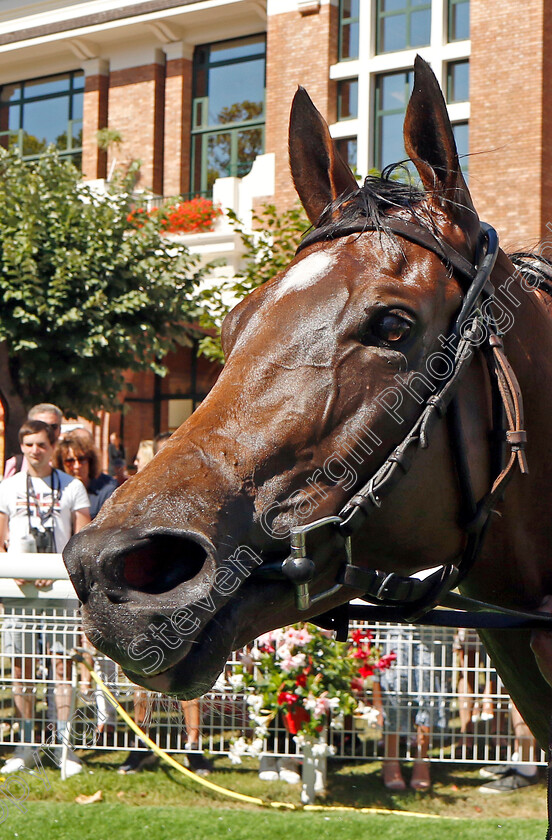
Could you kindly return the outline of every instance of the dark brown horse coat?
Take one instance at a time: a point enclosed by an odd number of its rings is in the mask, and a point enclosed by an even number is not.
[[[212,685],[231,651],[270,629],[321,612],[321,607],[299,614],[290,582],[262,574],[262,566],[289,553],[289,527],[335,513],[381,464],[416,419],[429,357],[441,351],[466,288],[435,253],[405,239],[372,230],[315,243],[302,250],[287,270],[240,303],[226,319],[222,333],[227,365],[208,397],[148,466],[116,492],[93,523],[70,541],[65,560],[81,601],[88,635],[138,683],[187,698],[202,694]],[[462,586],[465,593],[500,604],[535,609],[552,590],[550,552],[550,482],[552,394],[552,333],[550,317],[541,293],[524,287],[510,260],[501,251],[492,276],[502,310],[506,352],[524,390],[530,475],[515,474],[492,520],[480,558]],[[446,106],[430,68],[418,58],[414,89],[404,123],[405,148],[419,173],[425,192],[408,198],[389,182],[361,189],[337,153],[325,123],[303,90],[297,93],[291,114],[290,159],[296,187],[313,225],[347,214],[349,196],[369,204],[373,190],[381,218],[417,219],[472,263],[480,225],[460,169]],[[429,447],[419,452],[410,472],[352,540],[356,564],[405,575],[456,559],[465,544],[457,479],[445,422],[437,424]],[[537,664],[527,631],[486,631],[483,639],[512,697],[543,745],[547,740],[552,693]],[[478,499],[486,493],[492,480],[488,441],[491,425],[489,375],[478,353],[458,390],[472,480]],[[314,539],[316,562],[315,593],[331,586],[342,558],[320,531]],[[538,634],[543,670],[549,672],[548,635]],[[345,600],[340,592],[326,599],[324,610]]]

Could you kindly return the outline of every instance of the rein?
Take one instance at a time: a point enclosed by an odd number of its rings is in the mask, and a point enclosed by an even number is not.
[[[491,312],[494,290],[490,278],[499,250],[498,234],[489,224],[481,223],[475,263],[471,263],[447,243],[441,241],[428,229],[414,222],[400,219],[389,219],[384,229],[369,223],[358,223],[338,230],[324,227],[311,231],[300,244],[298,252],[312,244],[352,234],[378,230],[396,234],[435,253],[445,265],[470,282],[453,327],[451,340],[446,343],[451,365],[448,374],[423,403],[419,416],[406,436],[374,474],[346,503],[339,513],[290,529],[290,554],[284,561],[263,565],[264,572],[287,578],[296,587],[296,607],[302,611],[310,610],[347,588],[362,592],[363,605],[344,604],[309,620],[335,631],[339,640],[347,639],[349,618],[371,620],[472,627],[552,628],[552,616],[538,611],[519,611],[468,598],[452,591],[469,572],[480,553],[493,508],[502,497],[517,464],[522,474],[529,473],[524,450],[526,441],[521,390],[504,351],[501,333]],[[373,510],[381,507],[403,476],[408,472],[419,449],[427,449],[435,423],[444,418],[449,422],[450,437],[460,489],[466,544],[461,556],[453,563],[444,565],[423,579],[359,567],[352,562],[351,536],[361,529]],[[457,399],[459,385],[474,356],[475,348],[483,351],[487,362],[493,395],[493,479],[491,487],[479,502],[475,502]],[[345,550],[346,559],[337,574],[335,585],[316,595],[311,595],[310,588],[317,568],[308,553],[307,538],[311,532],[329,526]],[[510,445],[509,456],[504,456],[504,444]]]

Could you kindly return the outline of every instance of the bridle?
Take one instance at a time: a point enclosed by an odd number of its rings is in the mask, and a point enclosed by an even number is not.
[[[502,497],[517,464],[522,474],[529,472],[525,456],[526,433],[523,427],[523,403],[519,384],[504,352],[502,334],[491,311],[495,292],[490,279],[499,250],[498,234],[489,224],[481,223],[474,264],[416,221],[388,218],[382,233],[398,235],[435,253],[445,265],[469,284],[445,348],[451,361],[446,376],[433,383],[434,390],[423,402],[419,415],[408,433],[369,480],[350,498],[338,513],[290,529],[290,554],[283,562],[263,564],[263,572],[287,578],[296,588],[296,607],[304,613],[319,605],[322,610],[329,599],[347,590],[361,591],[365,605],[344,604],[309,620],[337,631],[338,638],[346,640],[349,618],[385,621],[478,627],[552,627],[552,616],[534,611],[512,610],[467,598],[451,591],[469,572],[480,553],[493,508]],[[443,418],[447,419],[460,492],[465,545],[463,552],[454,563],[444,565],[423,580],[354,565],[350,538],[362,528],[373,510],[381,507],[401,479],[409,470],[418,451],[429,446],[432,429]],[[491,467],[494,478],[488,492],[476,503],[473,491],[458,403],[458,388],[477,349],[484,353],[491,383],[493,412]],[[308,554],[308,536],[320,528],[330,528],[346,558],[329,588],[315,595],[309,591],[317,566]],[[353,234],[383,229],[363,220],[347,227],[314,229],[303,240],[297,252],[315,243]],[[437,605],[453,608],[434,610]]]

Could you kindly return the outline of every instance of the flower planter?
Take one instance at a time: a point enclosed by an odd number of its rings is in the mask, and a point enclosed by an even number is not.
[[[308,711],[300,706],[295,709],[290,711],[284,712],[282,716],[286,730],[292,735],[297,735],[299,732],[303,723],[307,723],[310,719],[310,715]]]

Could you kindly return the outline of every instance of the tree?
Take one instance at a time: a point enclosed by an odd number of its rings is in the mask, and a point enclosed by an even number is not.
[[[16,151],[0,151],[0,286],[3,303],[0,319],[0,339],[7,349],[12,390],[26,408],[37,402],[50,401],[58,404],[68,416],[82,415],[91,419],[100,408],[111,410],[120,406],[118,395],[124,386],[124,371],[150,368],[161,375],[166,372],[161,361],[183,333],[182,321],[191,321],[196,317],[195,288],[203,273],[185,247],[174,243],[162,234],[157,214],[144,215],[144,224],[137,228],[129,215],[133,206],[131,187],[137,173],[131,171],[105,195],[80,182],[80,173],[51,147],[37,162],[25,163]]]
[[[225,317],[235,304],[257,287],[265,283],[285,268],[293,258],[300,240],[310,225],[302,205],[298,203],[293,207],[280,213],[274,204],[265,204],[258,213],[253,214],[253,232],[246,230],[233,211],[227,211],[241,239],[244,249],[245,268],[229,280],[221,282],[217,280],[211,285],[203,289],[200,295],[203,305],[203,311],[200,317],[200,323],[214,332],[214,336],[205,336],[199,343],[199,351],[211,360],[224,362],[224,357],[220,343],[220,328]]]

